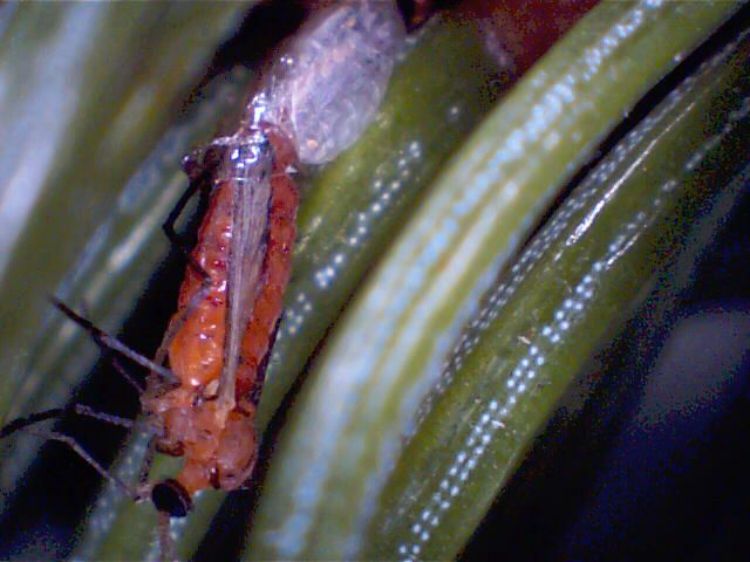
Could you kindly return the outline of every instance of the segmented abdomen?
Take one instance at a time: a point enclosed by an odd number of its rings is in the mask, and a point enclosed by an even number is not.
[[[185,277],[180,289],[178,307],[173,322],[182,317],[189,306],[193,307],[169,345],[170,367],[184,385],[193,386],[205,385],[219,378],[222,366],[227,304],[227,279],[229,263],[229,250],[232,232],[232,190],[229,182],[221,182],[213,190],[209,204],[198,233],[198,241],[192,253],[193,260],[209,275],[211,281],[207,296],[198,302],[192,302],[202,286],[202,277],[191,267],[187,267]]]
[[[192,253],[194,259],[210,276],[212,280],[207,296],[198,303],[177,332],[169,347],[170,367],[184,384],[193,386],[206,385],[220,377],[223,364],[229,251],[232,232],[232,212],[231,189],[228,182],[222,182],[215,188],[205,217],[199,230],[198,242]],[[279,136],[269,131],[269,138],[274,148],[274,160],[261,284],[243,337],[236,386],[238,400],[246,396],[252,390],[258,374],[258,369],[268,351],[273,331],[282,309],[284,291],[289,278],[292,252],[296,230],[296,215],[298,204],[297,188],[285,170],[295,159],[292,147]],[[188,266],[185,279],[181,287],[176,318],[188,307],[201,286],[202,278]]]
[[[270,348],[274,331],[283,307],[283,296],[290,277],[292,252],[296,233],[296,217],[299,200],[297,187],[286,171],[296,158],[288,141],[273,133],[269,133],[269,139],[273,145],[274,161],[271,188],[266,245],[266,253],[263,266],[262,285],[254,303],[253,311],[242,341],[240,362],[237,373],[236,392],[238,397],[246,397],[253,389],[261,374],[258,370]]]

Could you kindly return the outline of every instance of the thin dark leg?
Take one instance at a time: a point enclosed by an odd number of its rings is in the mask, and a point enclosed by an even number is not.
[[[212,280],[209,274],[193,257],[190,245],[176,232],[174,226],[189,201],[200,189],[205,196],[211,186],[211,175],[218,165],[218,161],[207,166],[199,163],[195,157],[191,162],[189,170],[187,165],[186,170],[192,181],[168,216],[162,227],[168,239],[182,254],[188,263],[188,267],[198,274],[201,279],[201,287],[191,299],[180,315],[172,319],[167,329],[161,344],[154,357],[154,362],[160,365],[164,363],[170,343],[189,315],[202,300],[207,296]],[[195,173],[195,168],[199,168],[199,172]]]
[[[0,429],[0,440],[20,430],[27,428],[27,427],[47,420],[61,417],[65,413],[65,409],[58,408],[36,413],[22,418],[15,419]]]
[[[127,418],[99,412],[83,404],[75,404],[65,408],[55,408],[40,412],[21,418],[12,421],[0,429],[0,440],[20,430],[24,430],[30,426],[52,419],[59,418],[66,414],[71,413],[92,418],[110,424],[129,429],[134,428],[134,421]]]
[[[141,499],[140,495],[132,488],[117,477],[110,473],[101,465],[79,444],[72,438],[66,435],[51,431],[42,431],[28,430],[38,436],[60,442],[69,447],[86,462],[96,470],[101,476],[117,486],[129,496],[136,501]]]
[[[140,396],[145,390],[144,386],[130,373],[127,370],[116,358],[112,358],[111,362],[116,371],[123,377],[125,381],[129,383],[136,391]]]
[[[117,486],[133,499],[140,499],[139,494],[124,482],[110,473],[101,465],[79,444],[72,437],[52,431],[38,431],[29,426],[47,420],[59,417],[67,411],[64,409],[53,409],[33,414],[24,418],[20,418],[8,424],[0,430],[0,439],[20,430],[24,430],[41,438],[54,440],[65,444],[98,472],[103,477]],[[72,410],[76,413],[119,425],[126,423],[132,425],[130,420],[104,414],[99,414],[87,407],[77,404]]]
[[[206,181],[205,174],[201,174],[196,180],[192,181],[169,214],[162,226],[164,232],[170,243],[178,249],[182,254],[191,268],[205,281],[210,280],[210,276],[205,270],[192,256],[190,246],[185,239],[176,232],[175,225],[190,199],[199,191],[205,192],[211,185]]]
[[[83,404],[74,404],[71,409],[75,413],[79,415],[89,417],[107,423],[128,429],[132,429],[136,423],[133,420],[110,414],[99,412]]]
[[[4,438],[17,431],[22,430],[41,438],[53,440],[63,443],[97,471],[100,475],[118,487],[134,500],[142,500],[142,495],[134,488],[112,474],[97,461],[73,438],[55,431],[34,429],[30,426],[48,420],[58,418],[67,413],[73,413],[129,429],[133,428],[136,423],[132,420],[112,415],[98,412],[87,406],[80,404],[75,404],[67,408],[58,408],[32,414],[26,417],[17,419],[0,429],[0,439]]]
[[[51,296],[52,303],[67,316],[89,333],[94,341],[103,348],[117,352],[145,368],[153,372],[158,374],[166,380],[176,381],[176,376],[168,369],[160,365],[155,363],[142,355],[132,350],[117,339],[95,326],[88,320],[79,315],[62,302]]]

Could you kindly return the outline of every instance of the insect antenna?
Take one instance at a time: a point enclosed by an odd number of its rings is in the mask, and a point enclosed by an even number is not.
[[[55,297],[51,297],[52,303],[69,318],[75,322],[90,334],[92,338],[99,346],[116,352],[131,360],[137,364],[159,375],[167,380],[176,381],[177,377],[168,369],[154,362],[135,351],[131,349],[114,337],[95,326],[92,322],[81,316]]]

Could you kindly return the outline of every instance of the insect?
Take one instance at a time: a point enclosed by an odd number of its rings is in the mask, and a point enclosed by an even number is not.
[[[147,367],[150,372],[141,396],[142,411],[154,435],[152,442],[155,450],[184,458],[183,468],[175,478],[133,487],[118,481],[137,500],[151,499],[163,522],[189,513],[193,494],[210,487],[231,491],[242,486],[253,472],[258,446],[254,423],[266,363],[282,309],[283,294],[289,279],[299,193],[292,176],[298,166],[327,163],[353,143],[373,118],[384,95],[395,60],[405,37],[404,24],[394,1],[366,0],[335,4],[320,9],[282,49],[264,73],[235,133],[215,140],[208,148],[186,160],[185,167],[192,185],[164,225],[169,238],[176,239],[173,224],[190,196],[202,186],[210,188],[209,206],[200,227],[196,246],[187,255],[188,263],[176,310],[153,361],[143,358],[97,328],[62,303],[56,303],[63,312],[87,329],[100,343]],[[0,438],[60,413],[56,411],[29,416],[3,427]],[[56,434],[101,472],[114,480],[76,444]]]
[[[247,107],[245,115],[236,133],[213,143],[223,155],[213,171],[209,162],[194,160],[189,165],[192,175],[205,174],[207,166],[214,183],[210,204],[180,292],[179,305],[155,362],[160,363],[165,353],[179,386],[158,376],[151,376],[142,400],[143,410],[157,428],[157,449],[184,457],[184,467],[176,479],[154,485],[151,496],[158,509],[174,516],[188,512],[190,494],[210,486],[230,491],[242,485],[252,472],[257,446],[254,419],[264,366],[282,308],[283,293],[289,277],[299,194],[289,172],[299,164],[324,164],[354,142],[372,118],[382,98],[404,32],[399,13],[393,4],[378,2],[345,3],[324,10],[311,20],[279,57]]]

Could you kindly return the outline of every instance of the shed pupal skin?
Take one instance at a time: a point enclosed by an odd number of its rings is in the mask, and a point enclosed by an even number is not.
[[[405,25],[394,1],[359,0],[355,2],[341,2],[313,16],[283,49],[266,74],[252,104],[266,122],[271,122],[292,140],[301,162],[305,164],[322,164],[330,161],[356,141],[373,119],[385,95],[391,74],[406,37]],[[247,111],[246,119],[256,119],[252,111]]]

